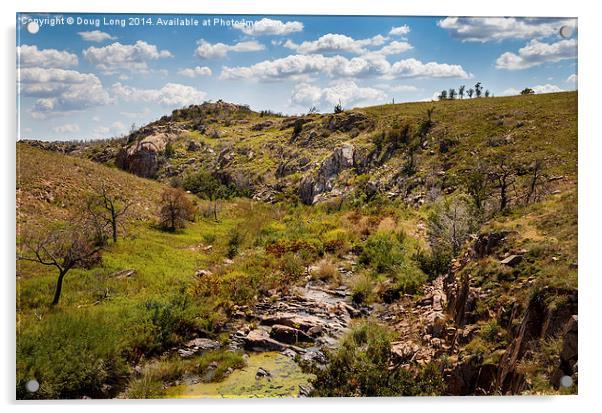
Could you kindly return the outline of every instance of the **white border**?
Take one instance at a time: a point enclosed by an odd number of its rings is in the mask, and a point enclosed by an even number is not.
[[[600,214],[600,168],[602,156],[600,110],[600,43],[600,15],[594,6],[594,1],[560,1],[530,2],[523,0],[505,0],[497,2],[460,0],[424,0],[420,1],[352,0],[232,0],[210,1],[170,0],[153,3],[144,1],[138,5],[120,0],[104,0],[100,2],[87,2],[71,0],[20,0],[17,5],[11,0],[2,2],[0,18],[2,23],[2,82],[4,94],[0,100],[0,109],[4,134],[0,140],[3,172],[1,183],[4,227],[1,252],[5,269],[3,292],[4,337],[0,342],[4,359],[0,385],[2,401],[10,409],[43,410],[48,413],[81,410],[106,413],[107,408],[117,412],[133,408],[153,412],[164,412],[170,405],[182,410],[248,411],[285,410],[289,413],[325,408],[352,411],[364,411],[373,407],[385,410],[414,412],[435,409],[446,413],[472,411],[505,412],[518,409],[558,412],[588,410],[600,402],[602,369],[598,347],[601,342],[600,296],[602,275],[598,269],[602,263],[597,257],[602,232]],[[579,396],[546,398],[505,397],[471,398],[300,400],[172,401],[84,402],[14,403],[14,311],[15,305],[14,290],[15,160],[14,145],[16,133],[15,84],[15,15],[16,11],[94,12],[266,14],[407,15],[531,16],[570,16],[579,18],[579,219],[580,341]]]

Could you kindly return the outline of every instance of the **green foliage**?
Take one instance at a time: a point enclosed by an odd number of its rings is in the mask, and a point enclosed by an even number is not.
[[[362,250],[359,259],[360,263],[371,266],[377,273],[390,273],[404,263],[404,253],[402,245],[394,234],[387,232],[376,232],[368,237],[362,246]]]
[[[229,231],[227,246],[227,250],[226,254],[227,258],[232,259],[237,255],[240,247],[244,240],[244,235],[242,231],[238,228],[234,228]]]
[[[167,159],[173,158],[172,157],[176,154],[175,149],[172,143],[173,142],[168,142],[165,147],[163,151],[163,156]]]
[[[234,188],[229,187],[223,184],[214,176],[204,171],[201,171],[195,174],[187,176],[184,180],[183,185],[184,189],[204,199],[212,200],[228,198],[234,196],[236,192]]]
[[[402,368],[390,369],[392,333],[381,325],[368,321],[363,321],[354,326],[352,330],[342,341],[339,349],[330,354],[330,363],[325,369],[316,371],[316,378],[313,382],[314,388],[312,395],[324,397],[390,396],[438,395],[443,390],[443,382],[439,370],[432,366],[428,366],[415,375]]]
[[[104,315],[95,314],[81,309],[78,313],[58,313],[51,315],[49,320],[38,325],[30,325],[17,337],[17,399],[34,398],[46,399],[61,398],[74,398],[83,395],[102,397],[101,387],[105,383],[110,383],[125,373],[127,369],[123,355],[124,347],[120,332],[111,318]],[[36,379],[41,385],[40,390],[33,394],[26,391],[25,384],[29,379]]]
[[[450,267],[452,256],[444,250],[440,251],[436,254],[428,253],[423,250],[420,250],[413,256],[420,269],[429,276],[427,277],[431,280],[442,274],[446,273]]]
[[[335,105],[334,109],[334,113],[337,114],[343,112],[343,107],[341,101],[340,101]]]

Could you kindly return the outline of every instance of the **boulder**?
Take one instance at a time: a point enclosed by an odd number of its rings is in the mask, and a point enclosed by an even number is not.
[[[523,256],[521,255],[511,255],[500,261],[501,264],[506,265],[513,267],[517,265],[523,260]]]
[[[322,325],[322,321],[318,317],[310,315],[305,316],[293,313],[275,313],[277,314],[265,316],[261,320],[261,324],[270,326],[277,325],[281,325],[295,328],[306,332],[313,327],[320,326]]]
[[[278,341],[289,344],[296,344],[300,342],[313,342],[312,338],[304,332],[298,329],[291,327],[283,325],[276,324],[271,327],[270,336],[271,337]]]
[[[287,347],[286,345],[275,340],[270,337],[268,332],[262,329],[256,329],[251,331],[250,331],[244,339],[245,343],[245,347],[249,350],[256,351],[284,351]]]

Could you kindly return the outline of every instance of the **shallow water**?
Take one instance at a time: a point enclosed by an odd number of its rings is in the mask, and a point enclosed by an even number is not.
[[[261,353],[250,353],[246,367],[236,370],[219,383],[203,383],[174,386],[168,390],[168,396],[176,398],[237,398],[260,397],[299,397],[299,385],[307,385],[312,376],[302,372],[300,367],[290,358],[276,352],[265,352]],[[271,377],[256,378],[257,371],[260,367],[271,373]]]

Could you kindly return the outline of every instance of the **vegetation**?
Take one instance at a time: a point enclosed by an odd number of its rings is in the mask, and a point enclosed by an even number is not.
[[[249,316],[258,300],[280,296],[309,281],[323,289],[346,288],[356,309],[415,307],[427,282],[441,275],[469,280],[470,291],[480,291],[466,322],[476,325],[475,334],[456,346],[457,353],[486,362],[497,362],[511,342],[531,297],[544,290],[547,308],[566,308],[577,285],[577,184],[576,93],[473,99],[488,95],[479,83],[472,88],[461,87],[444,92],[457,98],[452,102],[445,101],[371,107],[331,114],[287,117],[223,103],[179,109],[161,121],[182,125],[182,136],[172,140],[173,157],[161,156],[157,180],[142,179],[114,168],[114,160],[97,160],[99,155],[141,138],[146,126],[135,130],[130,138],[80,146],[41,146],[18,142],[17,226],[17,374],[17,398],[114,397],[165,397],[164,387],[191,375],[202,377],[217,365],[214,380],[243,365],[240,354],[217,351],[182,361],[173,350],[198,335],[224,341],[234,314]],[[389,348],[403,320],[387,321],[391,328],[362,319],[330,354],[328,367],[316,372],[314,395],[419,395],[444,393],[442,371],[461,363],[453,353],[422,368],[414,361],[400,367]],[[558,365],[560,343],[554,338],[529,346],[530,352],[520,357],[519,370],[529,381],[529,392],[551,392],[552,365]],[[333,189],[319,195],[320,202],[310,207],[299,202],[298,188],[304,178]],[[340,169],[325,162],[342,143],[353,144],[353,165]],[[475,238],[500,233],[504,240],[488,255],[478,258],[473,250]],[[33,376],[43,385],[38,393],[25,392],[24,385]],[[522,260],[513,267],[500,262],[509,255],[522,255]],[[58,288],[60,300],[50,306]]]
[[[322,397],[401,396],[439,395],[443,388],[443,382],[440,371],[434,365],[427,365],[415,374],[403,369],[390,369],[391,355],[391,348],[390,344],[393,334],[385,328],[373,322],[368,321],[357,324],[342,341],[338,350],[330,356],[330,363],[327,368],[316,372],[316,378],[313,383],[314,387],[313,395]]]

